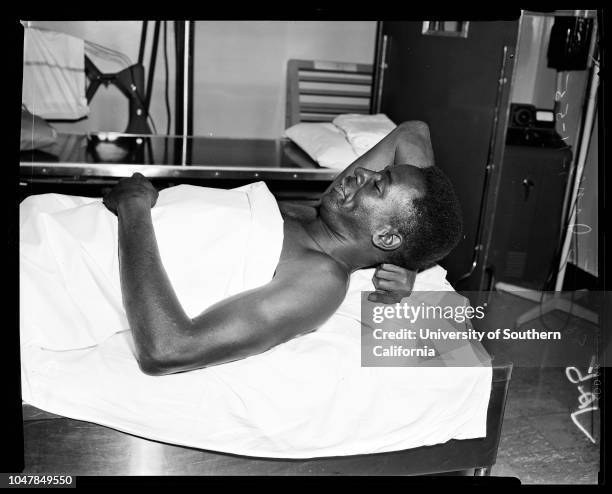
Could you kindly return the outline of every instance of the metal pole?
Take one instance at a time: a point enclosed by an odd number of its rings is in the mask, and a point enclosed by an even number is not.
[[[189,66],[190,44],[190,31],[189,27],[190,21],[185,21],[184,27],[183,48],[183,95],[182,134],[182,145],[181,166],[187,166],[187,148],[188,126],[188,117],[189,97],[188,93],[189,87]]]
[[[142,65],[144,58],[144,53],[146,42],[147,37],[148,21],[143,21],[143,23],[141,33],[141,38],[140,42],[138,60],[138,64]]]
[[[148,114],[149,111],[151,98],[152,94],[156,61],[157,56],[158,46],[160,27],[161,21],[155,21],[153,40],[153,43],[150,58],[149,70],[148,77],[148,81],[146,89],[145,108]]]
[[[577,197],[582,179],[585,164],[593,125],[596,112],[597,100],[597,93],[599,85],[599,75],[597,63],[592,68],[589,97],[587,105],[584,125],[580,142],[579,154],[576,163],[571,201],[569,202],[570,216],[561,254],[559,267],[555,287],[555,291],[560,291],[562,290],[572,237],[574,234],[574,224],[576,220],[576,212],[578,208]]]
[[[174,21],[174,44],[175,56],[174,79],[174,98],[175,102],[174,107],[174,135],[176,138],[173,142],[173,162],[177,165],[182,164],[182,147],[178,138],[183,135],[182,122],[182,107],[183,97],[182,90],[183,86],[182,77],[182,66],[183,54],[182,56],[183,21]]]
[[[190,137],[194,134],[193,128],[194,98],[194,64],[195,42],[195,21],[190,23],[189,30],[189,45],[188,68],[187,72],[188,76],[188,102],[187,131]],[[188,152],[187,159],[191,160],[191,146],[188,146]]]

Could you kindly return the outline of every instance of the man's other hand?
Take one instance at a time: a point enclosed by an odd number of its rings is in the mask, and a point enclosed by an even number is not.
[[[372,279],[376,291],[372,293],[368,296],[368,301],[389,304],[397,303],[411,294],[416,276],[416,271],[411,271],[392,264],[381,264],[376,270]]]
[[[134,173],[131,177],[121,179],[113,188],[109,193],[104,196],[103,203],[113,214],[117,215],[119,206],[132,201],[141,202],[152,208],[156,203],[159,193],[150,181],[140,173]]]

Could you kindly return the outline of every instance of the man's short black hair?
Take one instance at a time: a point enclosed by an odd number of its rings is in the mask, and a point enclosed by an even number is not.
[[[400,211],[392,221],[403,237],[405,243],[398,249],[391,252],[388,262],[413,270],[420,270],[427,269],[448,255],[461,239],[462,229],[462,215],[460,205],[452,184],[447,176],[438,167],[433,166],[421,169],[425,184],[424,196],[412,200],[406,210]]]

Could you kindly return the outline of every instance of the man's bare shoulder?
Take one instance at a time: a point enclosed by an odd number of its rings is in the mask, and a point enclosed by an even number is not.
[[[294,286],[302,289],[305,287],[317,288],[318,293],[341,292],[343,297],[347,290],[350,277],[350,273],[346,270],[336,261],[328,255],[312,250],[305,250],[297,257],[280,262],[277,268],[276,277],[280,283],[287,282]]]
[[[278,206],[284,218],[288,217],[296,219],[302,221],[304,220],[309,221],[313,219],[317,216],[316,208],[311,205],[300,204],[288,201],[284,201],[280,200],[282,201],[278,201]]]

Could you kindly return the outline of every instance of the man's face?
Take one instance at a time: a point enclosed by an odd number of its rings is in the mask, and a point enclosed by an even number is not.
[[[416,167],[408,165],[390,165],[380,172],[371,171],[364,168],[356,168],[353,175],[345,177],[340,185],[330,190],[322,197],[321,202],[320,215],[329,223],[337,226],[341,225],[354,232],[372,233],[375,229],[389,224],[390,219],[402,208],[409,204],[412,199],[422,196],[424,192],[424,181],[420,170]]]

